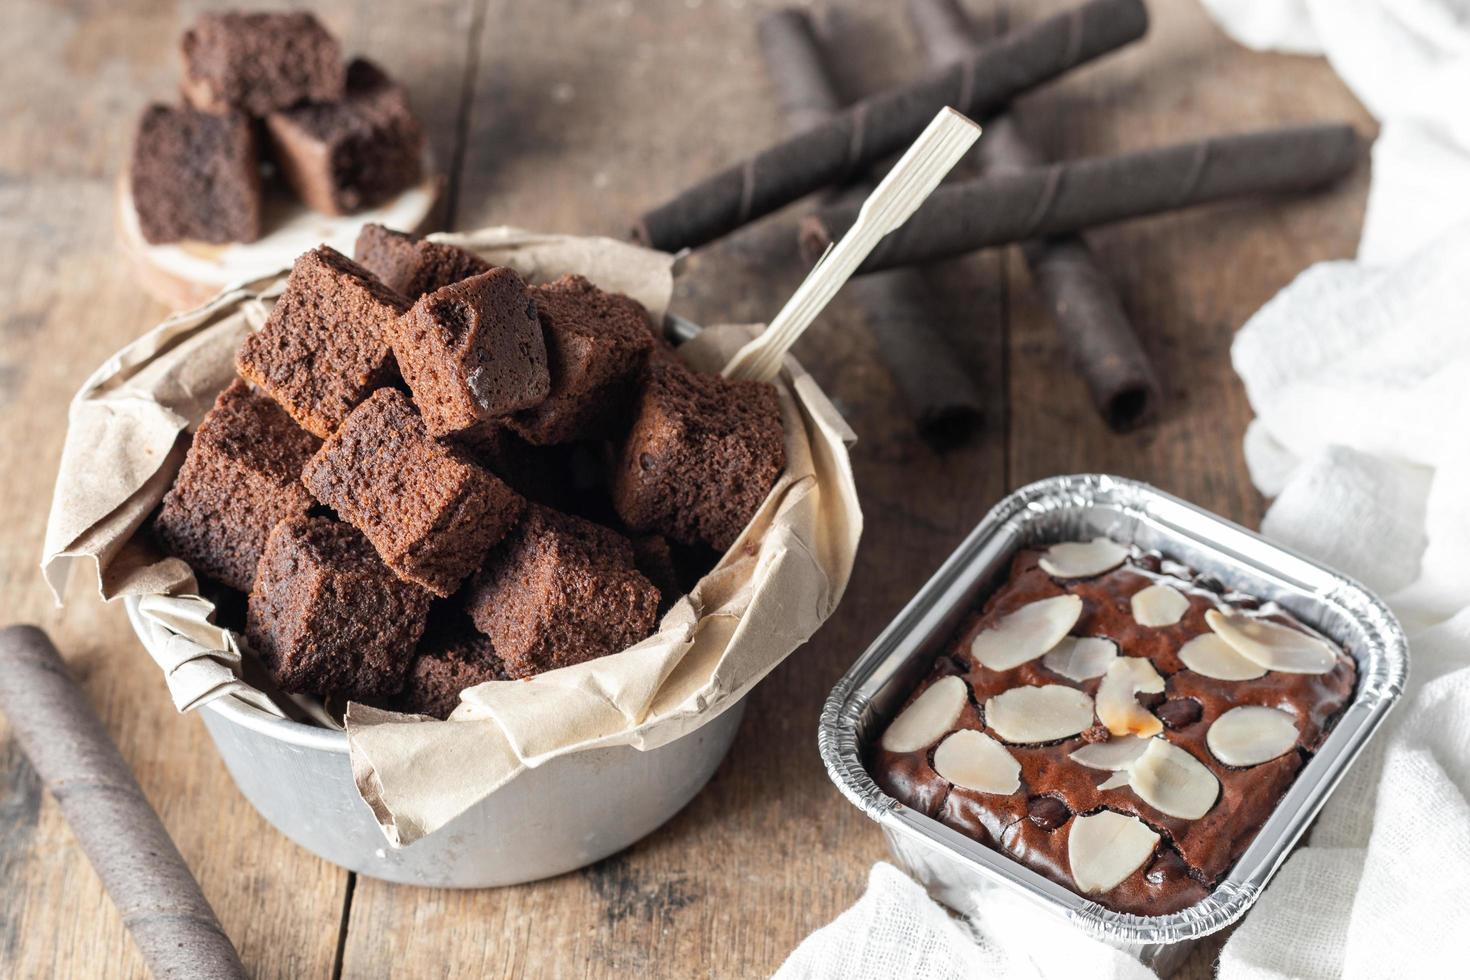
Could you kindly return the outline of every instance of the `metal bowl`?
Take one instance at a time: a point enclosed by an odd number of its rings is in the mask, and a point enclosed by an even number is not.
[[[390,846],[353,781],[346,734],[273,716],[230,695],[205,704],[199,712],[239,790],[270,824],[309,852],[357,873],[398,883],[437,887],[476,888],[516,884],[545,878],[586,866],[631,845],[670,819],[700,791],[728,752],[745,711],[743,699],[684,737],[647,752],[621,745],[568,754],[525,771],[431,835],[402,849]],[[134,597],[124,600],[130,623],[151,654],[162,643],[161,628],[142,618]]]

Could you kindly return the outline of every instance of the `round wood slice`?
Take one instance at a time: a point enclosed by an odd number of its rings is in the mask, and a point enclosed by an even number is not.
[[[343,216],[331,216],[311,211],[283,189],[267,189],[264,209],[265,234],[253,243],[214,244],[188,241],[157,245],[149,244],[143,237],[132,198],[129,178],[125,172],[119,180],[115,221],[120,244],[145,291],[174,309],[192,309],[228,288],[287,271],[298,256],[322,243],[350,256],[361,227],[375,222],[400,231],[424,231],[444,182],[441,176],[433,175],[379,207]]]

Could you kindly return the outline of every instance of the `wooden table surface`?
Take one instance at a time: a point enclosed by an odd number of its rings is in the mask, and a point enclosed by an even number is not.
[[[101,604],[87,581],[73,581],[65,609],[54,608],[35,568],[70,395],[100,360],[167,313],[139,290],[115,252],[109,205],[139,107],[172,94],[177,73],[172,45],[199,3],[10,0],[0,41],[0,433],[2,618],[38,622],[51,631],[255,975],[263,977],[594,976],[759,976],[769,974],[800,939],[853,903],[885,849],[877,829],[831,788],[815,749],[815,721],[830,686],[984,512],[1008,490],[1046,475],[1099,469],[1142,479],[1252,526],[1264,507],[1246,475],[1239,444],[1251,411],[1228,360],[1232,334],[1254,310],[1310,263],[1353,254],[1365,203],[1366,167],[1337,189],[1301,200],[1240,202],[1106,229],[1091,236],[1160,368],[1167,399],[1158,423],[1123,437],[1106,431],[1068,367],[1014,248],[955,261],[930,272],[951,332],[986,396],[986,425],[971,445],[940,455],[919,441],[852,297],[842,295],[796,350],[861,436],[853,457],[868,522],[848,596],[830,623],[754,692],[737,745],[703,794],[659,832],[594,867],[537,884],[477,892],[417,890],[357,877],[305,853],[266,825],[234,788],[197,718],[179,716],[119,607]],[[445,223],[454,229],[508,223],[541,230],[622,235],[636,213],[781,132],[754,37],[768,0],[590,0],[379,3],[326,0],[314,6],[350,49],[377,58],[408,84],[449,177]],[[1343,118],[1371,133],[1371,121],[1322,60],[1255,54],[1230,44],[1190,0],[1154,0],[1148,38],[1021,102],[1029,133],[1055,156],[1101,153],[1280,123]],[[138,976],[143,965],[63,820],[0,723],[0,977]],[[692,256],[673,310],[703,322],[760,320],[771,316],[804,274],[790,231],[798,206]],[[875,86],[905,78],[923,64],[896,1],[849,3],[842,70]],[[1209,976],[1215,942],[1193,956],[1183,975]],[[1066,6],[1067,0],[1017,4],[1017,21]]]

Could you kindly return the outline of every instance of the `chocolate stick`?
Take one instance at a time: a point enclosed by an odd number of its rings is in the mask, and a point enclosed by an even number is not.
[[[1120,298],[1084,238],[1075,234],[1025,242],[1023,252],[1035,283],[1050,310],[1060,338],[1076,370],[1082,375],[1098,411],[1110,427],[1119,431],[1135,426],[1149,416],[1161,396],[1157,376],[1122,306]],[[975,49],[973,27],[958,0],[909,0],[908,10],[913,28],[932,65],[939,66],[960,60]],[[988,174],[1014,172],[1040,166],[1045,162],[1020,131],[1012,112],[990,121],[977,149]]]
[[[119,911],[154,976],[161,978],[244,978],[246,974],[234,948],[154,810],[74,682],[46,634],[32,626],[12,626],[0,631],[0,704],[21,747],[53,795]]]
[[[652,247],[668,251],[700,245],[736,229],[803,196],[861,173],[866,167],[912,143],[940,109],[949,106],[972,118],[990,114],[1018,94],[1142,36],[1148,23],[1142,0],[1092,0],[1080,7],[1025,28],[980,49],[963,62],[863,100],[835,116],[697,184],[665,204],[644,214],[632,236]]]
[[[1317,124],[1244,134],[1113,156],[1083,159],[945,185],[937,190],[906,223],[883,241],[858,271],[867,272],[944,258],[986,247],[1081,231],[1085,228],[1250,194],[1302,191],[1318,188],[1350,172],[1358,162],[1361,148],[1355,131],[1347,124]],[[807,257],[817,256],[853,224],[855,207],[826,207],[802,221],[801,244]]]
[[[925,439],[942,447],[965,441],[982,417],[982,401],[975,385],[961,368],[961,359],[945,338],[932,327],[936,311],[930,309],[932,293],[912,270],[895,270],[850,282],[882,355],[915,415],[917,427]],[[783,9],[764,16],[757,27],[760,49],[789,130],[809,128],[841,110],[842,100],[822,56],[822,50],[808,14],[798,9]],[[841,193],[838,200],[860,205],[872,188],[870,181]]]

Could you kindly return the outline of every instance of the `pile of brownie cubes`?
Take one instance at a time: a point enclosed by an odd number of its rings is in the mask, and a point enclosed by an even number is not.
[[[358,241],[354,260],[324,246],[300,256],[266,323],[237,349],[235,379],[202,420],[177,479],[153,521],[163,550],[186,561],[210,589],[246,592],[246,640],[282,690],[446,717],[464,688],[489,680],[521,678],[621,651],[652,634],[658,617],[739,538],[786,465],[776,388],[692,371],[678,358],[640,303],[572,275],[537,286],[464,250],[368,224]]]
[[[423,179],[424,134],[403,90],[372,62],[359,58],[344,66],[340,43],[309,13],[226,13],[202,14],[182,38],[184,106],[153,104],[144,111],[137,128],[129,174],[132,201],[143,237],[152,245],[187,240],[219,244],[256,241],[262,233],[263,157],[300,200],[316,211],[337,216],[384,203]]]

